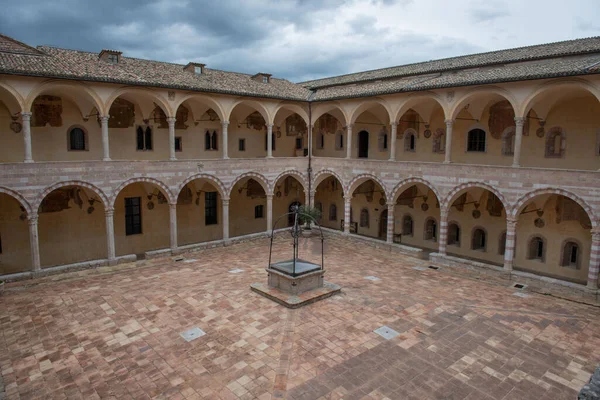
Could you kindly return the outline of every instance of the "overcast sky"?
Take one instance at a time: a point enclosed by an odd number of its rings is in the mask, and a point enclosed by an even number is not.
[[[96,52],[104,48],[120,50],[127,56],[181,63],[196,61],[206,63],[208,67],[248,73],[265,72],[297,82],[310,79],[472,53],[600,35],[600,0],[366,0],[362,1],[326,0],[214,0],[210,1],[178,0],[143,1],[139,0],[0,0],[0,32],[32,45],[48,45]]]

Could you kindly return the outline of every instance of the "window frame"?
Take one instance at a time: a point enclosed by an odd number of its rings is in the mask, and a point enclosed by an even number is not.
[[[182,138],[181,136],[176,136],[174,141],[175,151],[176,152],[181,152],[183,151]],[[179,143],[179,147],[178,145]]]
[[[264,219],[264,205],[260,204],[254,207],[254,218],[257,219]]]
[[[582,246],[580,242],[573,238],[566,238],[563,242],[561,247],[560,262],[561,267],[579,270],[581,269],[582,250]],[[565,262],[567,246],[571,244],[577,247],[576,258],[576,262],[574,263],[571,262],[572,250],[571,246],[571,254],[568,255],[569,259],[569,262]]]
[[[423,236],[424,240],[436,242],[438,241],[438,234],[437,236],[438,225],[437,220],[433,217],[429,217],[425,219],[424,226],[424,231]],[[431,221],[433,225],[433,229],[431,233],[431,236],[429,236],[429,232],[428,225]]]
[[[329,215],[328,217],[329,221],[337,221],[337,206],[335,203],[331,203],[329,207]],[[333,209],[333,213],[332,211]]]
[[[125,223],[125,235],[128,236],[134,235],[143,234],[142,223],[142,208],[141,197],[124,197]],[[136,215],[139,219],[139,222],[135,223],[135,219]],[[139,204],[132,204],[136,202]],[[137,207],[137,213],[135,209],[135,208]]]
[[[89,151],[89,146],[88,133],[86,129],[82,126],[80,125],[73,125],[67,129],[67,150],[71,152],[82,152]],[[76,149],[72,148],[71,133],[76,129],[82,131],[83,135],[83,149]]]
[[[404,214],[402,220],[402,236],[407,236],[412,237],[414,234],[414,221],[413,217],[409,214]],[[408,220],[410,223],[410,231],[411,232],[407,233],[407,230],[405,230],[407,223]]]
[[[218,192],[213,191],[211,192],[205,192],[205,202],[204,206],[205,210],[205,226],[214,225],[218,225]]]
[[[482,127],[478,126],[475,126],[467,131],[466,140],[466,152],[473,153],[487,153],[487,137],[488,135],[486,130]],[[475,143],[477,146],[477,148],[473,149],[470,148],[472,143],[471,135],[474,131],[478,131],[482,132],[483,138],[479,138]],[[480,146],[483,149],[479,149]]]
[[[476,226],[472,229],[471,236],[471,250],[475,251],[486,252],[487,252],[488,238],[488,234],[486,229],[481,226]],[[475,238],[475,236],[478,231],[482,232],[483,236],[483,244],[477,244],[478,247],[476,247]]]
[[[526,254],[528,260],[535,260],[540,262],[545,263],[546,258],[547,246],[547,241],[545,237],[541,235],[536,233],[537,234],[532,235],[527,242],[527,256]],[[539,244],[536,247],[536,255],[532,254],[532,241],[539,239],[538,243],[541,243],[542,247],[542,255],[538,257],[539,251]]]
[[[461,247],[461,228],[457,221],[450,221],[448,224],[447,244],[448,246]],[[456,233],[456,237],[452,238],[456,240],[451,242],[451,226],[455,226],[457,231]]]
[[[238,141],[238,151],[243,152],[247,151],[246,150],[246,145],[245,147],[246,139],[244,138],[239,138]]]

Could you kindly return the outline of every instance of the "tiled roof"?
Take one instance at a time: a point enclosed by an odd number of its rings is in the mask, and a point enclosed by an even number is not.
[[[333,77],[303,82],[299,84],[310,89],[314,89],[329,86],[373,80],[424,74],[496,64],[511,63],[572,55],[600,52],[600,37],[587,38],[509,49],[449,58],[374,70],[355,73]]]
[[[452,58],[352,74],[296,84],[283,79],[270,78],[269,83],[255,80],[251,75],[204,68],[200,76],[184,69],[184,65],[125,57],[121,56],[117,64],[111,64],[100,60],[97,53],[78,51],[42,46],[36,49],[0,34],[0,74],[9,74],[58,78],[188,90],[204,92],[300,101],[320,101],[356,97],[360,97],[462,86],[600,73],[600,37],[588,38]]]

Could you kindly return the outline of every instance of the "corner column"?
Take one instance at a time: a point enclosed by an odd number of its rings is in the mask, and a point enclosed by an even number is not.
[[[267,194],[266,199],[267,197],[267,233],[271,233],[272,230],[273,220],[272,210],[273,206],[273,195],[271,194]]]
[[[223,121],[221,122],[222,128],[222,158],[225,159],[229,159],[228,154],[228,129],[229,121]]]
[[[351,196],[345,196],[344,199],[344,231],[345,235],[350,233],[351,209]]]
[[[174,117],[168,117],[167,119],[169,131],[169,155],[170,153],[169,160],[172,161],[177,160],[175,153],[175,126],[176,118]]]
[[[102,116],[100,117],[101,123],[102,141],[103,153],[103,161],[111,161],[110,155],[109,140],[109,134],[108,125],[109,117],[107,114],[106,116]]]
[[[514,150],[512,167],[516,168],[520,167],[520,158],[522,142],[523,130],[525,118],[521,117],[514,118],[516,124],[515,129],[515,137]]]
[[[449,210],[444,208],[445,209],[440,209],[440,222],[438,244],[438,253],[441,255],[446,255],[447,240],[448,222],[448,214]]]
[[[229,238],[229,198],[226,199],[222,199],[222,211],[223,217],[222,215],[223,231],[223,240],[228,242]]]
[[[396,157],[396,150],[397,130],[397,121],[396,123],[395,121],[391,123],[391,127],[390,154],[389,161],[395,161]]]
[[[392,244],[393,243],[393,239],[395,222],[394,216],[395,208],[395,203],[388,203],[387,206],[388,213],[387,216],[387,235],[386,240],[388,244]]]
[[[115,250],[114,227],[114,208],[106,208],[105,211],[106,238],[107,240],[107,257],[109,265],[113,265],[116,261]]]
[[[40,260],[39,246],[38,227],[38,213],[29,216],[28,220],[30,245],[31,256],[32,270],[35,272],[40,271],[41,267]]]
[[[273,139],[272,141],[273,134],[272,130],[273,126],[273,124],[267,124],[267,158],[273,158],[272,151],[272,147]]]
[[[31,126],[30,122],[32,114],[31,112],[22,112],[21,114],[23,126],[24,153],[24,163],[30,163],[34,162],[32,155],[31,130]]]
[[[350,124],[348,125],[347,126],[347,144],[346,142],[347,149],[347,153],[346,158],[349,159],[351,158],[352,148],[352,130],[353,126],[354,125]]]
[[[516,246],[516,230],[518,219],[511,217],[507,217],[506,224],[507,222],[506,238],[504,258],[504,271],[512,271],[513,267],[515,250]]]
[[[592,230],[592,242],[591,247],[589,268],[588,277],[587,288],[594,290],[598,289],[598,277],[600,269],[600,229],[595,229],[597,230]]]
[[[170,247],[172,252],[176,251],[178,246],[177,243],[177,215],[176,211],[177,203],[169,203],[170,219]]]
[[[454,120],[450,119],[446,120],[445,119],[446,127],[446,133],[445,154],[445,158],[444,163],[451,163],[452,138]]]

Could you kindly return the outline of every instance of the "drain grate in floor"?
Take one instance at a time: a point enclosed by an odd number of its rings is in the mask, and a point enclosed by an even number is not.
[[[380,281],[381,279],[375,276],[366,276],[365,279],[372,281]]]
[[[520,289],[524,289],[528,286],[527,285],[518,283],[514,283],[512,286],[513,288]]]
[[[203,330],[197,327],[188,330],[180,333],[180,337],[181,336],[188,342],[203,336],[206,334]]]
[[[429,269],[438,270],[441,268],[437,266],[430,266],[432,265],[428,266]]]
[[[233,269],[228,272],[234,274],[243,272],[243,270],[241,269]]]
[[[387,326],[383,326],[373,331],[376,333],[381,336],[387,340],[388,340],[392,339],[400,334],[400,333],[391,328]]]

